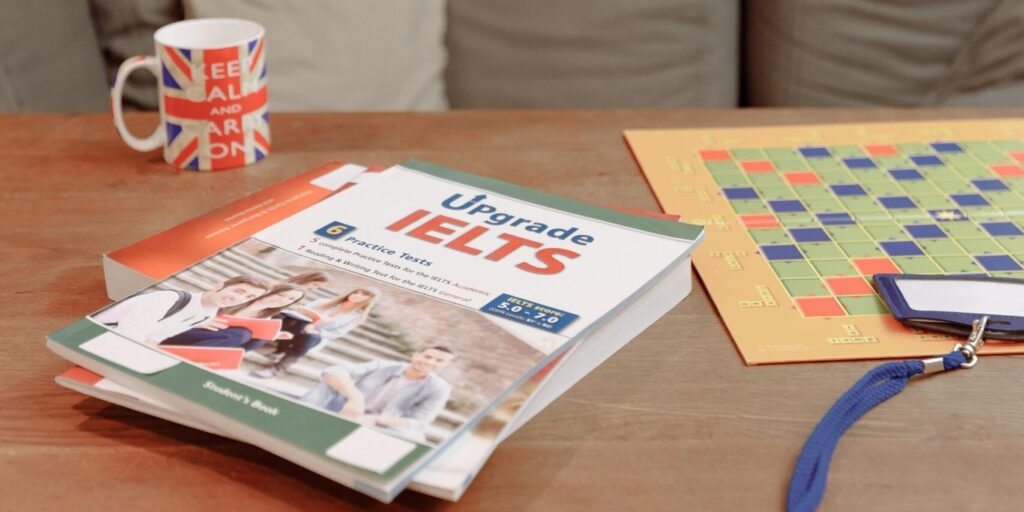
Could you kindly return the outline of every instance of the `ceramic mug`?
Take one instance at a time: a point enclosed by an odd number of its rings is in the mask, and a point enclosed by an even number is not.
[[[156,56],[139,56],[128,59],[120,66],[111,91],[111,99],[114,123],[120,135],[129,146],[139,151],[148,151],[162,147],[165,161],[178,168],[207,171],[237,167],[253,163],[266,157],[270,149],[269,118],[267,108],[267,81],[265,31],[261,25],[248,20],[208,18],[181,21],[159,28],[154,35]],[[139,139],[128,132],[122,114],[122,91],[129,73],[141,67],[155,74],[159,83],[160,105],[160,124],[150,136]]]

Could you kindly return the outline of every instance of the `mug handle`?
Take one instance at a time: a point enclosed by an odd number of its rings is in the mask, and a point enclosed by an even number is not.
[[[130,133],[124,122],[122,110],[122,98],[123,88],[128,77],[133,71],[139,68],[146,68],[160,79],[160,60],[153,56],[137,56],[124,61],[119,68],[111,92],[111,106],[114,124],[118,132],[127,145],[138,151],[150,151],[161,147],[164,142],[165,134],[162,123],[158,124],[156,130],[146,138],[137,138]]]

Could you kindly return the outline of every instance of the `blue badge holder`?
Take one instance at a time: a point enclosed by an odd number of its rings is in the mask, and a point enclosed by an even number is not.
[[[1024,291],[1024,280],[1020,279],[986,277],[981,276],[883,274],[874,274],[874,284],[895,318],[908,327],[960,336],[968,336],[972,331],[972,323],[982,315],[975,313],[967,313],[955,311],[924,311],[911,308],[898,285],[900,280],[916,280],[1003,283],[1020,286]],[[985,334],[987,338],[1009,341],[1024,341],[1024,310],[1018,316],[989,314]]]

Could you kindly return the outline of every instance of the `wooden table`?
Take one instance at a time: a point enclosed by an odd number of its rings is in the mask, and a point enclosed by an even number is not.
[[[366,163],[393,163],[411,156],[596,203],[655,210],[657,206],[621,138],[624,128],[727,126],[828,122],[1024,116],[1024,111],[763,110],[745,111],[466,112],[437,114],[373,114],[273,115],[273,155],[258,166],[218,173],[181,173],[164,164],[158,152],[138,154],[120,143],[107,115],[0,115],[0,261],[3,283],[0,413],[0,510],[103,510],[107,508],[159,510],[324,510],[384,508],[374,501],[252,447],[144,416],[58,387],[51,379],[69,365],[43,347],[43,335],[106,303],[99,256],[329,159]],[[450,504],[407,492],[392,507],[407,510],[780,510],[783,504],[789,472],[807,434],[831,402],[874,363],[865,362],[744,367],[701,285],[692,295],[501,446],[461,502]],[[865,417],[844,439],[836,455],[824,510],[1019,510],[1024,502],[1020,463],[1024,456],[1024,362],[1020,357],[988,357],[976,368],[913,384],[908,392]],[[140,132],[156,123],[153,114],[136,114],[128,122]]]

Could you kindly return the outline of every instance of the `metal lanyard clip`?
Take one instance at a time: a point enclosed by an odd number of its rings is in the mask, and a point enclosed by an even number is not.
[[[959,366],[966,369],[974,367],[978,361],[977,351],[984,345],[985,341],[983,336],[989,319],[988,315],[982,317],[972,322],[972,330],[966,342],[955,344],[952,350],[961,352],[967,360]],[[940,372],[945,370],[944,366],[943,357],[941,356],[923,360],[925,374]]]

